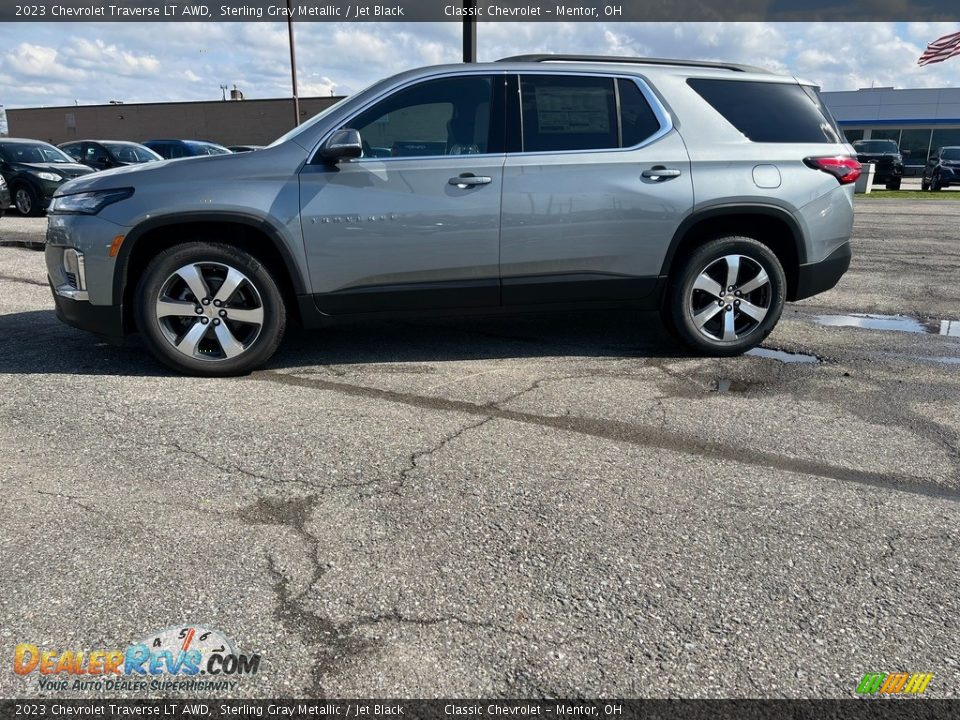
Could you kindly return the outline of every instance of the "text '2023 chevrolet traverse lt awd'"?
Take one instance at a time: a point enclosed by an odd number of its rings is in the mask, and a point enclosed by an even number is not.
[[[807,297],[833,287],[849,265],[854,182],[861,170],[812,85],[747,67],[686,61],[562,56],[523,56],[494,63],[433,67],[399,74],[342,101],[258,152],[157,163],[99,173],[64,185],[50,208],[46,262],[59,317],[70,324],[113,337],[138,330],[157,359],[182,372],[201,375],[238,374],[261,365],[275,352],[289,317],[308,327],[370,315],[586,307],[657,309],[681,339],[696,351],[713,355],[737,355],[759,344],[776,325],[785,301]]]

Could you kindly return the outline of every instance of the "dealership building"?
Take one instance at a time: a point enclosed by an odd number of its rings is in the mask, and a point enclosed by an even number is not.
[[[7,109],[6,113],[10,136],[43,140],[55,144],[81,139],[101,139],[142,141],[151,139],[170,138],[205,140],[227,145],[268,144],[293,127],[293,104],[290,98],[273,99],[178,102],[92,105]],[[337,97],[304,97],[299,100],[301,122],[320,112],[341,99]]]
[[[960,88],[918,89],[899,89],[885,87],[823,93],[824,100],[850,141],[861,139],[892,139],[898,143],[904,156],[904,162],[911,174],[917,174],[931,152],[940,147],[951,145],[960,146]]]

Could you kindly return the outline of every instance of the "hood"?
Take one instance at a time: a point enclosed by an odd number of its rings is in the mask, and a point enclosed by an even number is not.
[[[15,167],[28,170],[47,172],[52,172],[60,175],[67,179],[83,176],[93,173],[93,170],[87,166],[76,163],[56,163],[49,162],[45,163],[10,163]]]
[[[220,179],[228,176],[220,163],[234,161],[251,156],[252,153],[206,156],[131,164],[96,172],[88,168],[86,173],[60,188],[57,194],[66,194],[137,186],[140,181],[153,181],[176,182],[179,178],[192,180],[203,176],[203,169],[211,168]]]

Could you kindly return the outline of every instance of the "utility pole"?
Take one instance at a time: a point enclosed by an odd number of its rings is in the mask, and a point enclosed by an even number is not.
[[[292,0],[286,0],[288,12],[287,16],[291,71],[293,104],[295,119],[295,126],[300,125],[300,113],[297,80],[297,72],[294,33],[292,15]]]
[[[462,24],[463,24],[463,63],[473,63],[477,61],[477,41],[476,18],[475,12],[477,5],[477,0],[463,0],[463,6],[464,12]]]

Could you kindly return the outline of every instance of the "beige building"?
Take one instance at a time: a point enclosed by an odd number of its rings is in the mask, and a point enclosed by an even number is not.
[[[101,139],[142,141],[150,139],[171,138],[207,140],[225,145],[268,144],[292,128],[293,106],[292,98],[277,99],[96,105],[6,109],[9,136],[42,140],[56,144],[78,139]],[[341,99],[337,97],[300,98],[301,123]]]

